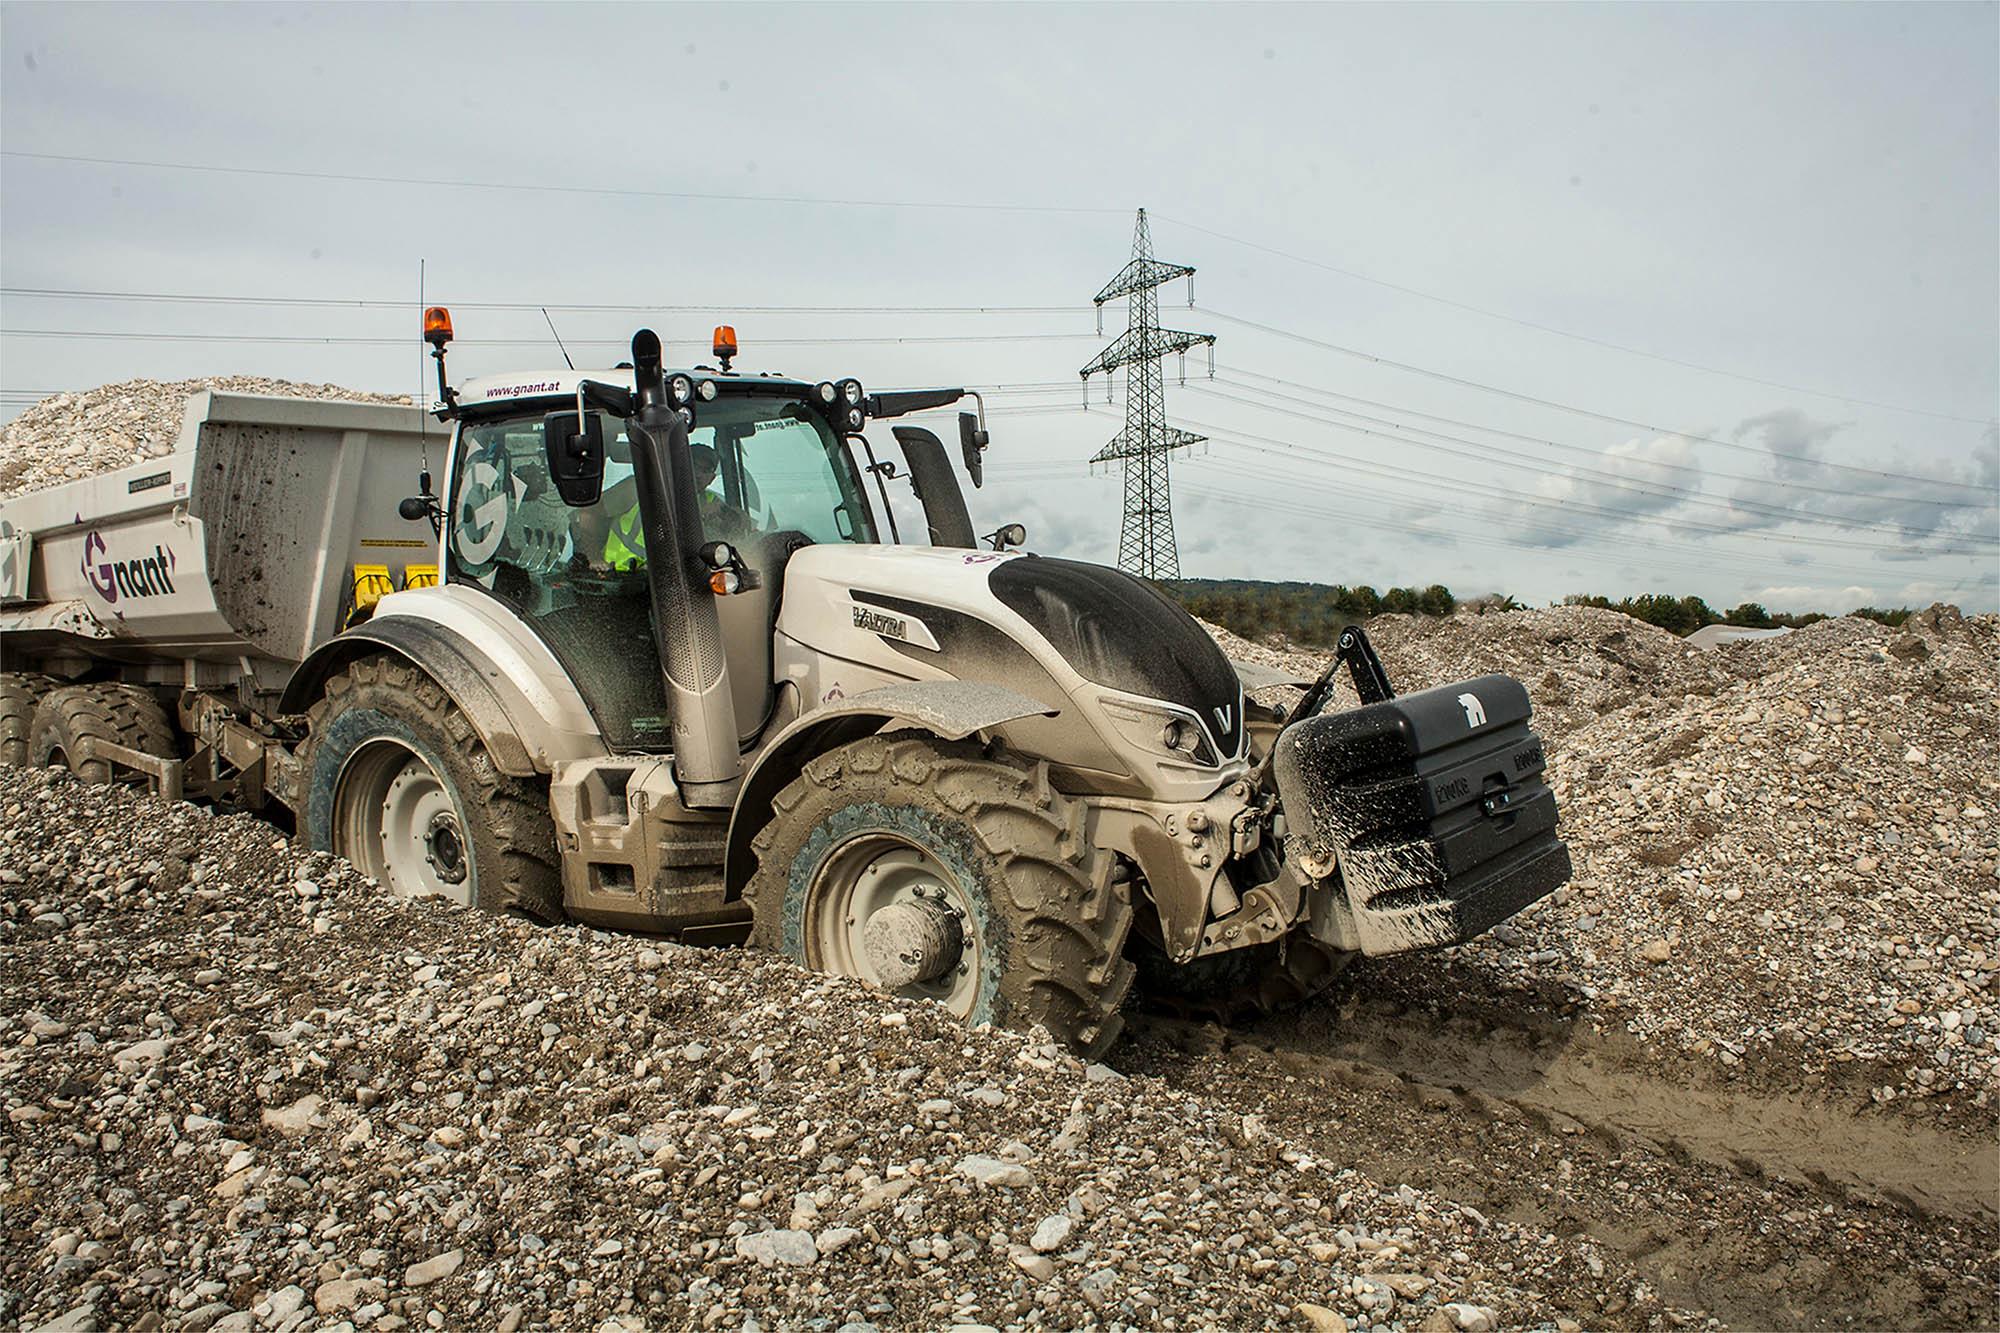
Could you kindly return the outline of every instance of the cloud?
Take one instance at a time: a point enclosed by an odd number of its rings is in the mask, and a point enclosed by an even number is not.
[[[1851,423],[1815,420],[1800,409],[1789,407],[1743,420],[1731,434],[1734,439],[1750,443],[1766,452],[1762,477],[1735,485],[1727,495],[1732,509],[1718,521],[1737,532],[1748,533],[1794,527],[1836,540],[1886,543],[1874,558],[1894,562],[1921,561],[1951,549],[1995,541],[1998,534],[1992,491],[2000,476],[2000,437],[1991,427],[1963,460],[1878,458],[1846,465],[1902,474],[1895,477],[1873,477],[1828,466],[1825,447]]]
[[[1701,489],[1700,462],[1691,441],[1676,434],[1629,440],[1605,448],[1586,469],[1541,477],[1534,488],[1541,503],[1507,499],[1495,503],[1494,514],[1516,537],[1542,547],[1562,548],[1636,522],[1669,514],[1687,502],[1686,492]],[[1608,480],[1579,472],[1603,474]],[[1633,488],[1635,481],[1648,489]]]
[[[1836,614],[1873,603],[1877,592],[1871,587],[1852,585],[1838,588],[1806,585],[1767,586],[1751,594],[1751,599],[1773,610],[1783,612],[1826,611]]]

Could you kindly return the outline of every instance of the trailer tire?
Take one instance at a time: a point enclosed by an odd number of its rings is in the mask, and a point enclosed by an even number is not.
[[[933,979],[906,981],[894,993],[942,1001],[967,1022],[1025,1028],[1037,1024],[1090,1057],[1107,1050],[1123,1028],[1120,1010],[1134,973],[1122,950],[1134,916],[1126,886],[1114,879],[1115,857],[1088,842],[1083,807],[1048,786],[1045,769],[990,755],[973,743],[875,735],[818,755],[773,801],[774,815],[752,842],[757,864],[746,891],[754,912],[752,942],[820,970],[878,980],[866,934],[889,914],[914,942],[894,966],[918,973],[939,967]],[[950,936],[938,944],[934,924]]]
[[[301,752],[304,794],[299,827],[309,847],[345,856],[392,891],[402,894],[439,893],[484,909],[550,923],[561,919],[562,887],[545,782],[502,774],[469,720],[433,678],[402,660],[382,655],[361,658],[327,681],[324,695],[308,709],[309,731]],[[416,869],[419,856],[429,869]]]
[[[32,715],[27,744],[27,763],[37,767],[61,764],[80,779],[94,784],[112,783],[118,771],[109,759],[98,757],[94,743],[102,741],[163,758],[179,758],[174,729],[158,701],[146,690],[112,682],[57,687],[43,694]]]
[[[1201,956],[1185,964],[1175,964],[1157,944],[1136,938],[1133,949],[1138,989],[1148,1004],[1180,1016],[1214,1020],[1226,1024],[1298,1008],[1324,994],[1359,956],[1354,952],[1329,949],[1301,929],[1282,940]]]
[[[36,673],[9,672],[0,674],[0,766],[23,767],[28,765],[29,739],[34,711],[42,696],[62,684],[57,679]]]

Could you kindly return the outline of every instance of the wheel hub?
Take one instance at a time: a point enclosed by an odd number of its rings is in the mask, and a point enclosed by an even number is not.
[[[451,793],[429,763],[400,741],[383,736],[364,744],[348,759],[335,786],[335,849],[400,898],[435,893],[469,905],[474,899],[472,852]]]
[[[965,945],[961,919],[938,897],[914,894],[875,911],[868,919],[862,933],[863,952],[880,985],[888,989],[934,981],[958,966]]]
[[[442,882],[452,884],[464,882],[467,872],[463,843],[456,821],[450,814],[440,811],[433,815],[425,834],[425,858]]]

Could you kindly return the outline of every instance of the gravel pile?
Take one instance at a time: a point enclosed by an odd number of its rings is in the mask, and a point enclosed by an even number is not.
[[[1368,625],[1399,688],[1417,688],[1496,668],[1525,680],[1550,747],[1565,836],[1578,866],[1573,886],[1471,945],[1437,956],[1384,960],[1358,969],[1352,986],[1451,1007],[1470,989],[1542,997],[1666,1052],[1738,1075],[1867,1089],[1877,1103],[1920,1099],[1933,1114],[1991,1107],[2000,1090],[2000,819],[2000,619],[1935,606],[1899,630],[1847,617],[1706,653],[1613,611],[1571,607],[1443,619],[1388,617]],[[1311,674],[1323,658],[1264,648],[1266,663]]]
[[[410,397],[367,392],[329,384],[310,384],[240,375],[167,382],[138,379],[47,397],[0,428],[0,498],[57,485],[169,453],[178,441],[186,399],[204,388],[251,394],[407,404]]]
[[[1398,692],[1407,692],[1491,672],[1513,675],[1529,687],[1536,711],[1536,727],[1546,739],[1557,740],[1601,715],[1657,695],[1713,694],[1737,679],[1714,655],[1691,649],[1677,636],[1619,613],[1599,608],[1562,606],[1553,608],[1438,617],[1400,614],[1376,617],[1364,626]],[[1247,641],[1215,625],[1205,625],[1233,657],[1312,678],[1324,668],[1327,652],[1278,641],[1268,645]],[[1336,676],[1340,688],[1329,708],[1353,707],[1358,701],[1345,671]],[[1276,687],[1255,692],[1263,699],[1295,699]]]
[[[1686,1319],[1585,1238],[1562,1239],[1345,1166],[1195,1094],[1082,1064],[1034,1035],[955,1028],[936,1007],[899,1002],[751,951],[691,949],[572,928],[537,928],[432,902],[397,904],[338,860],[298,851],[266,824],[76,782],[59,772],[0,771],[0,1325],[224,1330],[706,1327],[1170,1327],[1483,1330],[1499,1325],[1636,1326]]]

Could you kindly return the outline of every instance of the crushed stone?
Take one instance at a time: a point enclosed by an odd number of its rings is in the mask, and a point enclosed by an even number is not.
[[[311,384],[255,376],[229,375],[174,381],[135,379],[46,397],[0,428],[0,498],[46,488],[171,453],[178,442],[187,398],[205,389],[251,394],[402,404],[412,402],[410,396],[375,393],[331,384]]]

